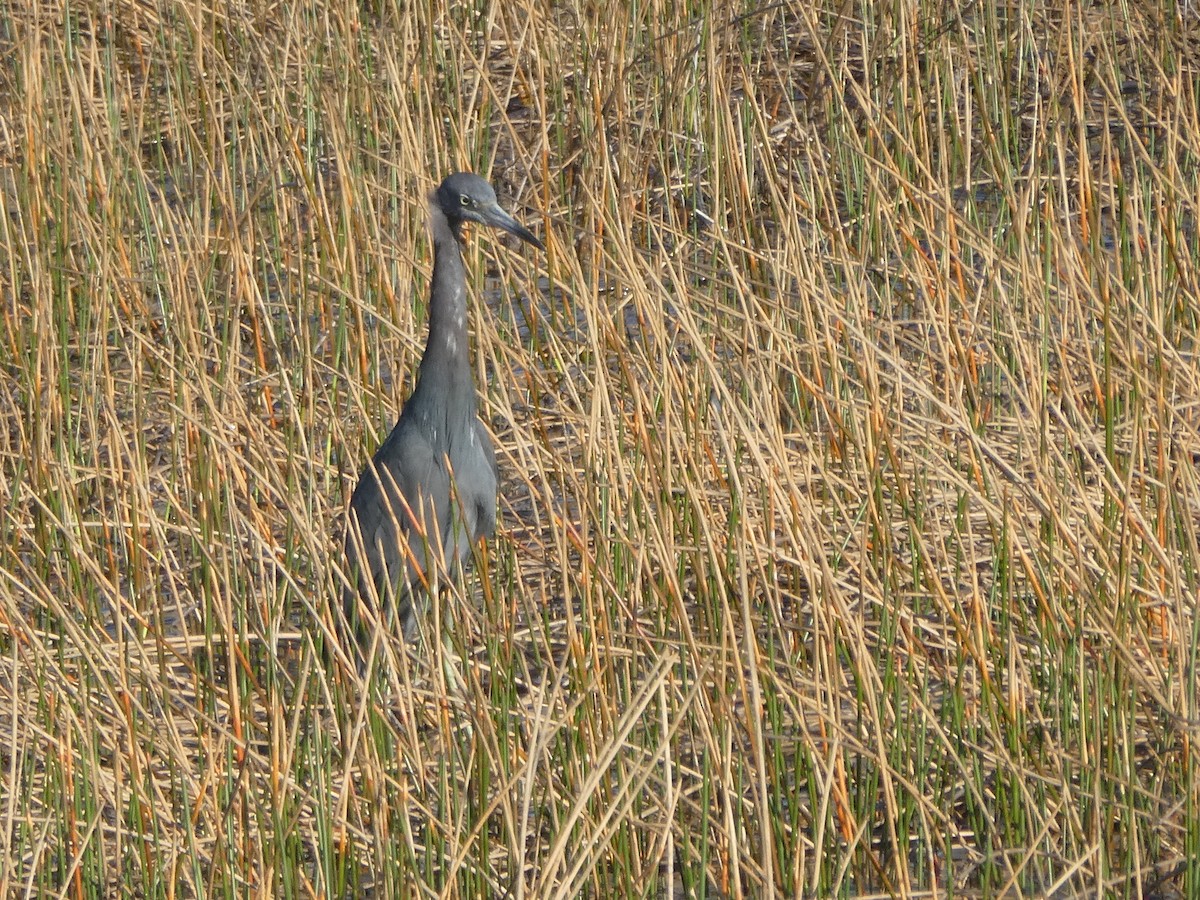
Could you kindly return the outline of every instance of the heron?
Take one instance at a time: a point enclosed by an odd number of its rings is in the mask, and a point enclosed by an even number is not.
[[[477,415],[477,398],[468,349],[466,273],[462,255],[464,224],[471,222],[499,228],[544,251],[541,240],[501,208],[491,184],[476,174],[460,172],[449,175],[429,197],[434,260],[428,307],[428,336],[413,391],[404,404],[396,425],[360,475],[349,505],[343,548],[348,580],[342,593],[345,616],[361,646],[367,635],[359,604],[378,604],[379,620],[393,614],[406,641],[412,641],[418,633],[419,608],[438,572],[470,565],[473,545],[495,534],[498,470],[490,435]]]

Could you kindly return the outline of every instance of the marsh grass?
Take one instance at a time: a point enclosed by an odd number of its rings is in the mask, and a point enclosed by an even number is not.
[[[676,5],[473,4],[444,13],[422,4],[7,3],[0,13],[0,261],[3,298],[0,457],[0,891],[6,895],[135,896],[1195,896],[1200,893],[1198,547],[1197,52],[1200,23],[1190,6],[1024,4]],[[453,168],[488,172],[511,207],[546,238],[545,257],[479,234],[468,251],[482,412],[496,436],[503,478],[500,533],[475,571],[438,599],[425,622],[444,636],[412,655],[386,634],[369,678],[335,662],[336,540],[353,480],[391,425],[420,359],[429,263],[423,195]]]

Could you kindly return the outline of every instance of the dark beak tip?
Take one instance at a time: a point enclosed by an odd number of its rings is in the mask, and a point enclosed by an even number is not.
[[[545,247],[542,241],[535,236],[532,232],[497,205],[495,208],[488,210],[485,214],[484,221],[513,235],[545,252]]]
[[[536,247],[544,252],[545,247],[542,241],[527,228],[514,220],[510,220],[501,226],[507,231],[523,241]]]

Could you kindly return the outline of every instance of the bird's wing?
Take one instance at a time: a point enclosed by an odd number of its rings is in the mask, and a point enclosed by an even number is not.
[[[377,456],[383,457],[381,474],[384,484],[384,514],[399,521],[409,546],[408,565],[426,570],[426,546],[435,547],[440,543],[442,533],[448,526],[450,482],[444,459],[440,459],[428,437],[419,429],[403,421],[385,444],[394,444],[386,455],[382,448]]]
[[[437,460],[433,446],[421,431],[402,419],[377,452],[371,464],[363,473],[352,497],[350,507],[351,523],[357,522],[367,566],[362,566],[349,524],[347,530],[346,553],[351,566],[368,575],[381,593],[388,584],[397,588],[401,579],[412,581],[419,571],[426,571],[426,545],[438,545],[440,532],[449,526],[449,477],[443,463]]]
[[[491,487],[484,495],[477,509],[472,538],[490,538],[495,534],[496,520],[496,485],[499,479],[499,472],[493,444],[489,433],[482,420],[476,418],[474,424],[478,438],[478,446],[483,457],[491,471]]]
[[[499,472],[493,445],[490,434],[481,419],[476,418],[474,424],[478,433],[479,441],[479,445],[482,449],[485,457],[490,465],[493,475],[498,478]]]

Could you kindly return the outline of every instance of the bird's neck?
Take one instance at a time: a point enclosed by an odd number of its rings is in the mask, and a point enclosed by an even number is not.
[[[470,402],[474,403],[474,387],[472,382],[466,321],[467,307],[466,283],[461,244],[456,229],[435,206],[431,211],[431,225],[435,257],[430,291],[428,340],[420,368],[421,380],[430,373],[443,382],[445,389],[470,395]]]

